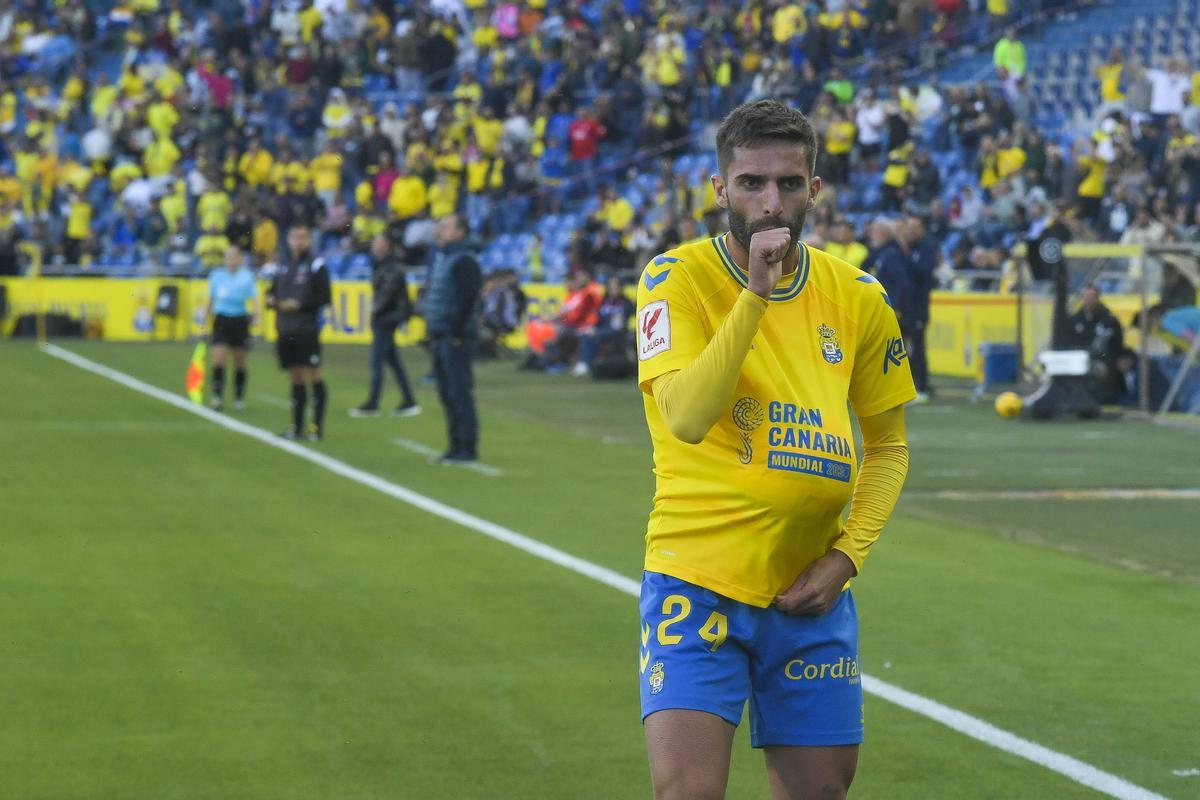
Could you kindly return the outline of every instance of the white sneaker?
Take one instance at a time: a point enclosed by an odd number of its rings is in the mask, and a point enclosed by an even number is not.
[[[570,374],[575,377],[588,377],[590,374],[590,370],[587,364],[581,361],[576,363],[572,369]]]
[[[402,406],[397,408],[392,411],[392,415],[398,417],[410,417],[418,415],[423,411],[419,403],[407,406]]]
[[[926,404],[931,400],[928,394],[923,392],[918,392],[915,398],[905,404],[909,407]]]
[[[218,397],[213,397],[210,401],[210,408],[215,411],[219,412],[223,410],[223,400]]]
[[[238,412],[245,411],[246,405],[243,400],[238,399],[234,401],[233,405],[233,409]]]

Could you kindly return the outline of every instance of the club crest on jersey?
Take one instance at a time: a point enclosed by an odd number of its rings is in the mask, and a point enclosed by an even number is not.
[[[762,405],[753,397],[748,396],[740,398],[735,404],[731,414],[734,423],[741,432],[742,447],[738,449],[739,462],[745,465],[750,464],[753,457],[753,447],[752,434],[762,423],[764,419],[764,411]]]
[[[650,673],[648,680],[650,687],[651,694],[657,694],[661,692],[663,688],[665,680],[665,668],[663,662],[657,661],[651,666]]]
[[[839,343],[836,337],[836,331],[825,324],[821,324],[817,330],[821,340],[821,348],[823,357],[828,363],[836,365],[842,361],[844,356]]]

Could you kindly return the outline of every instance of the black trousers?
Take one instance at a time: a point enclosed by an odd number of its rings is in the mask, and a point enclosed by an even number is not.
[[[479,429],[473,391],[472,358],[475,344],[469,340],[456,343],[449,338],[438,337],[431,340],[430,346],[438,394],[446,416],[449,439],[449,452],[455,455],[477,457]]]
[[[395,322],[372,323],[372,341],[370,353],[370,390],[366,406],[378,406],[383,384],[383,368],[385,364],[391,369],[402,394],[402,406],[410,406],[415,404],[415,399],[405,370],[394,341],[395,332],[398,326]]]
[[[911,367],[914,383],[918,392],[927,393],[929,388],[928,377],[928,366],[926,346],[927,321],[915,321],[910,324],[907,336]]]

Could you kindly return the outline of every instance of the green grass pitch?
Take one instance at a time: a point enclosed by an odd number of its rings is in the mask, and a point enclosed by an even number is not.
[[[0,798],[90,798],[645,798],[650,789],[637,707],[637,607],[628,596],[19,344],[0,344]],[[1172,798],[1200,797],[1200,778],[1173,774],[1200,767],[1200,501],[1193,499],[995,500],[986,492],[1052,488],[1194,488],[1200,486],[1200,433],[1129,421],[1036,425],[998,419],[988,407],[949,397],[909,412],[913,459],[906,494],[856,585],[864,671]],[[425,415],[351,421],[345,412],[365,399],[365,348],[329,348],[326,372],[333,399],[323,453],[636,579],[652,485],[649,449],[636,387],[517,372],[512,360],[480,365],[483,459],[503,476],[433,466],[410,447],[442,448],[443,422],[431,387],[419,387]],[[866,740],[853,793],[858,798],[1086,798],[1100,795],[1078,783],[869,695]],[[86,357],[181,394],[189,345],[64,343]],[[252,355],[247,423],[275,431],[286,425],[285,384],[265,346]],[[735,748],[730,798],[766,797],[761,757],[749,749],[744,725]],[[414,379],[428,366],[419,350],[403,353]],[[947,489],[968,492],[968,500],[939,497]]]

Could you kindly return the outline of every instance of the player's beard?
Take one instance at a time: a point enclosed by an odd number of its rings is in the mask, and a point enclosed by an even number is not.
[[[728,211],[729,227],[731,235],[749,253],[752,235],[760,231],[784,227],[788,228],[790,235],[789,254],[799,241],[806,221],[806,211],[801,209],[791,221],[786,221],[782,218],[768,217],[750,223],[745,215],[730,207]]]

